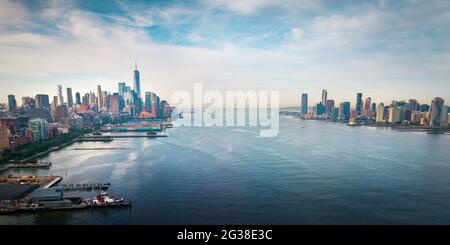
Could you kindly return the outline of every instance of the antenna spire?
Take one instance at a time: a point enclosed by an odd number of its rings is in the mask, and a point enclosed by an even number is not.
[[[135,70],[137,70],[137,62],[135,58]]]

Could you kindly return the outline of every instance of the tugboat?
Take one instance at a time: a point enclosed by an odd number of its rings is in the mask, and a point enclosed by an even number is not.
[[[123,198],[110,197],[107,192],[103,191],[101,191],[96,197],[92,199],[92,205],[100,206],[113,204],[120,204],[123,202]]]

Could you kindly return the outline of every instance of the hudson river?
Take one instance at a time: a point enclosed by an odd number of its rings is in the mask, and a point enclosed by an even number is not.
[[[0,224],[450,224],[450,135],[432,135],[420,132],[404,132],[388,129],[365,127],[349,127],[345,125],[314,121],[304,121],[288,117],[281,117],[279,136],[271,138],[260,138],[258,128],[218,127],[179,127],[180,120],[174,123],[174,128],[166,131],[169,137],[153,139],[138,138],[116,139],[110,143],[96,142],[75,143],[42,159],[54,163],[50,169],[8,171],[4,174],[48,175],[62,175],[66,183],[111,183],[109,193],[132,201],[132,208],[91,209],[78,211],[58,211],[0,216]],[[106,148],[123,148],[112,150],[76,150],[80,148]]]

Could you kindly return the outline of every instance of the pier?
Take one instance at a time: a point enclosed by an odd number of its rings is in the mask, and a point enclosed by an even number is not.
[[[13,163],[5,164],[4,166],[0,167],[0,173],[5,171],[9,169],[26,168],[50,168],[51,164],[51,162],[39,162],[35,163]]]
[[[163,137],[167,137],[167,135],[161,135],[155,134],[157,135],[117,135],[99,136],[82,136],[82,139],[93,139],[98,140],[103,138],[107,139],[108,138],[154,138]]]
[[[86,184],[59,184],[58,186],[63,188],[64,193],[65,192],[84,191],[93,191],[104,190],[108,190],[110,183],[94,183],[88,184],[84,183]]]

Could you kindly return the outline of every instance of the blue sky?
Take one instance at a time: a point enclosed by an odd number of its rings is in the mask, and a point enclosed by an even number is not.
[[[60,84],[82,93],[95,90],[97,84],[110,91],[116,91],[118,82],[131,83],[134,60],[137,59],[141,72],[142,90],[156,92],[168,100],[176,89],[191,91],[195,82],[202,82],[204,89],[227,90],[279,90],[281,106],[299,105],[299,92],[309,92],[311,103],[320,99],[321,89],[327,89],[329,96],[338,102],[348,100],[354,104],[356,92],[363,92],[364,97],[369,96],[376,102],[415,98],[424,103],[429,103],[434,96],[444,97],[448,105],[450,95],[450,1],[342,1],[262,0],[232,1],[218,0],[178,1],[22,1],[0,0],[0,96],[0,101],[5,102],[8,94],[15,94],[18,98],[39,93],[56,94],[56,85]]]

